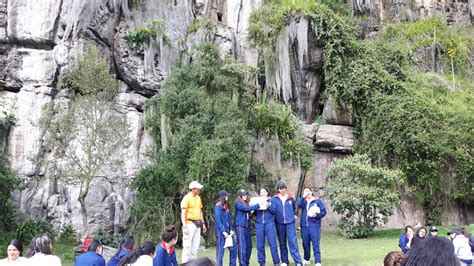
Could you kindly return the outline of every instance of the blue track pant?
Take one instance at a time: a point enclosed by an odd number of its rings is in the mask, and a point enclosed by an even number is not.
[[[223,266],[223,259],[225,248],[224,250],[225,239],[224,235],[222,233],[216,232],[216,258],[217,266]],[[234,242],[234,246],[228,248],[230,254],[229,261],[229,265],[231,266],[235,266],[236,264],[237,249],[235,241]]]
[[[315,263],[320,263],[321,261],[320,246],[319,247],[320,239],[320,228],[318,227],[301,227],[301,233],[303,245],[304,253],[304,260],[309,261],[310,261],[311,257],[311,243],[313,246],[313,250],[315,258]]]
[[[249,265],[251,254],[252,248],[251,231],[250,227],[245,228],[247,227],[236,226],[236,230],[238,246],[238,251],[239,265],[244,266]]]
[[[298,247],[295,223],[285,224],[280,224],[276,223],[277,236],[279,241],[281,258],[282,263],[289,264],[288,253],[288,248],[289,245],[291,255],[296,265],[301,265],[302,262]],[[288,245],[287,247],[287,241],[288,239]]]
[[[257,241],[258,261],[260,265],[265,265],[266,260],[265,249],[265,237],[269,245],[274,265],[280,264],[280,260],[278,252],[277,243],[275,232],[275,223],[265,223],[267,224],[260,223],[256,223],[256,235]]]

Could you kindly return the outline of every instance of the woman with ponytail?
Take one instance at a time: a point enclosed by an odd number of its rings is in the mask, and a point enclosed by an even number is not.
[[[156,247],[156,255],[153,261],[153,266],[178,266],[177,258],[175,253],[174,246],[177,242],[178,238],[178,234],[175,225],[171,225],[165,227],[162,233],[162,243]]]
[[[156,243],[152,241],[145,241],[142,245],[133,251],[128,253],[125,257],[122,258],[118,264],[120,266],[153,266],[153,260],[156,254],[155,249]]]
[[[133,236],[124,236],[118,248],[116,253],[115,254],[110,260],[107,265],[108,266],[117,266],[121,259],[125,257],[128,253],[132,251],[135,245],[135,240]]]

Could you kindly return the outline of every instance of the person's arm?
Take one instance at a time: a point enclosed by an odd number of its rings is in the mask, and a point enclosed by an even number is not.
[[[246,205],[240,201],[237,201],[235,207],[236,205],[236,209],[244,212],[248,212],[259,209],[260,207],[259,203],[249,206]]]
[[[317,215],[316,218],[320,219],[324,217],[327,213],[327,212],[324,202],[321,200],[317,200],[317,206],[319,207],[320,211]]]
[[[181,221],[183,225],[183,233],[184,235],[188,235],[189,232],[187,227],[186,218],[186,210],[188,203],[186,196],[182,201],[180,205],[181,207]]]
[[[99,266],[106,266],[106,263],[104,258],[102,256],[101,259]]]
[[[163,261],[163,256],[162,251],[164,251],[165,250],[161,248],[157,248],[155,253],[156,253],[155,257],[153,259],[153,266],[166,266],[164,260]]]
[[[203,210],[202,201],[201,203],[201,209],[200,207],[201,213],[202,228],[202,232],[205,233],[207,232],[207,228],[205,223]]]
[[[300,197],[296,203],[297,207],[300,208],[305,208],[305,201],[304,197],[301,197],[301,199]]]
[[[267,208],[268,211],[274,215],[275,215],[277,210],[275,205],[272,200],[269,200],[269,206]]]
[[[214,206],[214,220],[216,228],[217,228],[220,233],[224,233],[225,231],[225,229],[223,223],[221,219],[222,215],[222,207],[221,209],[218,205]]]
[[[406,240],[405,240],[406,238],[405,234],[402,234],[399,238],[399,246],[404,254],[405,253],[407,252],[406,245]]]

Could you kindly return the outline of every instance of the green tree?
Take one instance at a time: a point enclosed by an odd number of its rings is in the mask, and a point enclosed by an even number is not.
[[[246,112],[245,94],[250,86],[243,81],[249,69],[230,59],[221,59],[215,46],[206,43],[194,52],[192,64],[177,66],[164,84],[160,95],[154,97],[147,103],[145,126],[155,140],[155,146],[152,158],[155,162],[142,170],[134,180],[132,185],[138,192],[132,211],[134,219],[134,234],[142,238],[156,238],[156,232],[160,232],[165,224],[179,224],[179,203],[190,181],[199,179],[205,186],[201,193],[207,224],[212,225],[212,209],[217,192],[222,188],[232,192],[245,185],[246,169],[250,162],[251,146],[251,133],[247,128],[248,116]]]
[[[388,218],[392,213],[393,208],[400,196],[396,185],[400,185],[404,182],[401,172],[372,166],[367,155],[355,155],[346,159],[337,161],[328,169],[328,175],[330,182],[324,187],[328,192],[333,210],[342,216],[338,223],[338,227],[342,230],[343,234],[350,238],[363,238],[371,235],[376,226],[380,223],[386,223]]]
[[[80,190],[78,199],[80,203],[83,217],[83,225],[87,226],[87,211],[85,203],[93,179],[98,176],[107,177],[103,172],[105,165],[118,165],[123,161],[118,153],[128,145],[129,129],[125,119],[114,110],[115,100],[118,93],[118,81],[109,71],[107,62],[97,56],[96,48],[89,49],[79,61],[79,65],[69,73],[61,77],[60,88],[71,91],[71,100],[64,104],[50,104],[45,110],[40,123],[46,130],[44,145],[46,149],[52,153],[52,160],[45,162],[51,176],[73,185],[77,185]],[[57,164],[57,158],[61,158],[62,162]]]

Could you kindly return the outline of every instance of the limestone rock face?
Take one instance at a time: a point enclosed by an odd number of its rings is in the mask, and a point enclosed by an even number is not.
[[[353,128],[348,126],[330,125],[320,125],[317,129],[315,140],[315,145],[318,150],[347,153],[351,151],[354,144],[354,137],[352,132]]]

